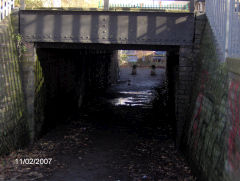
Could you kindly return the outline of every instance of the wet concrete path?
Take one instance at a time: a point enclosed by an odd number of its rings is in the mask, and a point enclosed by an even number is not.
[[[156,69],[156,76],[151,76],[150,73],[150,68],[137,68],[137,75],[131,75],[131,67],[122,67],[120,70],[120,78],[119,83],[111,87],[108,91],[108,93],[115,93],[116,97],[116,98],[112,100],[112,103],[116,105],[116,106],[120,105],[125,106],[141,106],[143,107],[148,105],[151,106],[150,104],[152,100],[154,97],[154,88],[159,86],[165,79],[165,70],[160,68]]]
[[[171,181],[176,180],[180,181],[195,180],[188,165],[184,159],[176,150],[172,136],[172,128],[168,121],[163,119],[164,117],[155,112],[152,107],[152,101],[154,97],[154,88],[160,85],[164,79],[165,72],[161,69],[157,69],[157,76],[151,77],[149,69],[138,69],[138,74],[130,77],[131,69],[125,68],[121,70],[121,80],[104,94],[100,97],[92,99],[82,112],[70,118],[71,124],[60,126],[48,134],[31,147],[27,149],[18,151],[13,153],[7,157],[1,159],[3,165],[0,169],[4,174],[0,174],[0,179],[16,181],[34,180],[55,181],[152,181]],[[16,165],[15,158],[30,158],[53,158],[51,165]]]

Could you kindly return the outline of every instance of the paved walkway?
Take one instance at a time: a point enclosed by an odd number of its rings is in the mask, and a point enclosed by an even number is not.
[[[14,180],[21,181],[35,180],[48,181],[150,181],[186,181],[195,180],[191,173],[191,170],[181,155],[176,151],[172,137],[172,130],[167,121],[162,119],[158,112],[154,112],[152,108],[152,100],[155,87],[160,85],[164,77],[164,71],[158,69],[156,77],[150,77],[150,70],[146,69],[139,70],[136,76],[130,76],[131,69],[126,68],[121,70],[121,79],[119,83],[111,88],[105,95],[92,100],[83,112],[69,118],[72,122],[67,125],[63,125],[52,131],[30,148],[13,153],[7,157],[1,159],[1,162],[5,164],[0,179],[4,177],[4,181]],[[18,165],[14,164],[15,158],[23,158],[27,158],[31,157],[36,158],[40,157],[53,159],[51,165]],[[127,101],[118,101],[122,99]]]

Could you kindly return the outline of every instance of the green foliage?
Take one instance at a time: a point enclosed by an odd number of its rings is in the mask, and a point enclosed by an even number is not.
[[[127,61],[127,57],[129,57],[125,54],[120,54],[120,62],[119,60],[120,65],[122,65],[126,63]]]
[[[127,55],[125,54],[123,54],[120,56],[121,60],[126,61],[127,59]]]
[[[20,5],[20,0],[15,0],[15,6],[19,7]]]
[[[21,58],[24,52],[26,52],[26,48],[27,49],[23,42],[23,39],[21,35],[19,34],[15,34],[14,37],[15,40],[17,45],[18,53],[19,58]]]
[[[43,6],[42,0],[25,0],[26,7],[27,9],[31,9],[38,8]],[[20,6],[20,0],[16,0],[16,2],[15,0],[16,6]]]

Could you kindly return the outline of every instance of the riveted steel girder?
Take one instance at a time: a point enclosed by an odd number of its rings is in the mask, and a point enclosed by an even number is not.
[[[55,10],[20,10],[20,32],[26,42],[52,42],[75,43],[89,43],[112,44],[123,44],[146,45],[192,45],[194,32],[194,15],[191,13],[178,13],[156,12],[148,12],[100,11],[77,11]]]

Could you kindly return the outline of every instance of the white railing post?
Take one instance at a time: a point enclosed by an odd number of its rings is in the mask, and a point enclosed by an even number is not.
[[[2,21],[4,19],[5,15],[4,1],[5,0],[1,0],[2,4],[1,3],[2,7],[1,5],[2,17]]]
[[[7,1],[8,7],[8,12],[10,16],[11,13],[11,0],[9,0]]]
[[[9,15],[8,8],[8,0],[5,0],[5,10],[6,14],[5,12],[5,17]]]
[[[2,0],[0,0],[0,22],[3,18],[2,17]]]
[[[7,15],[6,6],[6,2],[5,1],[7,0],[3,0],[3,20]]]
[[[3,11],[4,15],[3,13],[3,19],[7,16],[6,5],[6,0],[3,0]]]
[[[16,8],[15,7],[15,0],[0,0],[0,21],[1,21],[7,16],[11,14],[12,9]]]
[[[15,7],[15,0],[12,0],[12,9],[16,8]]]
[[[230,12],[231,6],[230,8],[231,0],[226,0],[226,28],[225,43],[225,50],[224,54],[225,60],[228,56],[229,46],[229,42],[230,26]]]

